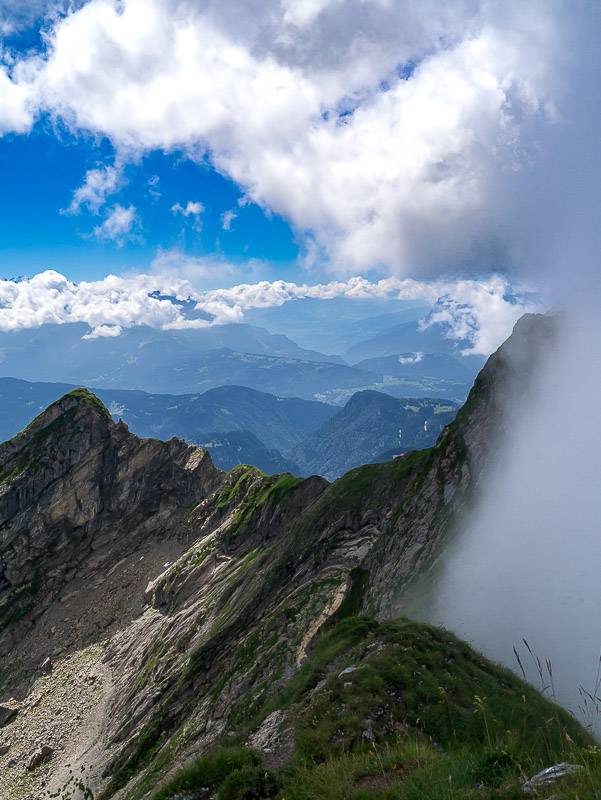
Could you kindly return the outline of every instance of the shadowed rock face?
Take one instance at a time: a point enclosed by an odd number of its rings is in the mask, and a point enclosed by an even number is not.
[[[8,653],[29,626],[74,578],[87,574],[91,576],[105,563],[111,566],[149,540],[169,538],[181,539],[185,532],[186,518],[182,508],[205,498],[223,479],[223,474],[216,470],[205,452],[174,439],[168,442],[137,439],[122,425],[113,423],[103,406],[90,394],[82,390],[71,393],[52,405],[20,435],[0,447],[0,620],[0,653]]]
[[[458,418],[444,431],[436,447],[383,464],[357,468],[330,485],[322,478],[297,479],[290,475],[265,476],[251,467],[239,467],[226,475],[215,468],[204,451],[177,441],[140,440],[114,422],[94,396],[80,390],[58,401],[18,437],[0,448],[0,597],[3,631],[0,640],[0,666],[6,686],[27,686],[36,667],[59,641],[58,659],[96,643],[102,648],[102,699],[91,709],[100,727],[92,749],[81,753],[66,741],[54,748],[52,777],[58,787],[61,760],[93,767],[89,780],[111,797],[134,785],[141,798],[155,785],[145,773],[151,760],[169,752],[169,763],[180,763],[188,754],[204,750],[251,719],[268,690],[285,684],[305,658],[314,638],[329,620],[360,611],[386,619],[406,583],[430,563],[460,512],[466,507],[504,423],[500,398],[516,385],[525,392],[530,368],[552,337],[553,323],[544,317],[531,317],[519,322],[512,338],[487,362]]]

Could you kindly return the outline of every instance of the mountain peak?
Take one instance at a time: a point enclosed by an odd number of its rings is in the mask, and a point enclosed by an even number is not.
[[[47,407],[44,411],[34,418],[26,428],[13,439],[6,443],[6,445],[13,445],[19,448],[26,444],[32,439],[38,440],[45,433],[60,427],[60,420],[70,420],[86,418],[90,421],[94,420],[101,421],[107,424],[112,422],[111,416],[105,405],[90,391],[84,388],[77,388],[64,395]]]
[[[110,413],[104,404],[93,392],[86,388],[80,387],[69,392],[56,402],[61,403],[70,403],[74,401],[77,405],[85,406],[104,417],[111,419]]]

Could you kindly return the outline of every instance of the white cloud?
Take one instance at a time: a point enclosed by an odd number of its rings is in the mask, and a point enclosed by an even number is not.
[[[52,323],[57,324],[83,322],[89,325],[94,336],[117,335],[121,329],[135,325],[147,325],[158,328],[181,322],[184,328],[186,323],[179,306],[170,300],[152,296],[153,291],[181,300],[188,298],[194,291],[188,283],[177,278],[142,275],[126,277],[109,276],[99,281],[75,283],[55,271],[46,271],[26,280],[14,281],[0,279],[0,330],[7,331],[24,329]],[[199,325],[208,323],[200,321]]]
[[[301,28],[305,27],[313,23],[320,14],[330,6],[341,3],[342,0],[283,0],[284,15],[283,19],[284,23],[289,24]]]
[[[17,31],[33,24],[33,22],[47,11],[52,0],[0,0],[0,33],[6,36],[10,35]]]
[[[210,157],[217,169],[235,179],[249,199],[283,215],[342,271],[353,273],[372,267],[398,273],[499,263],[527,253],[528,215],[520,204],[533,201],[532,194],[515,192],[515,176],[527,171],[558,118],[554,106],[561,103],[567,77],[566,44],[572,19],[561,3],[536,0],[526,5],[515,0],[500,5],[481,0],[453,0],[449,3],[376,0],[303,0],[296,3],[265,0],[258,11],[254,3],[180,0],[91,0],[56,23],[49,34],[47,54],[18,62],[9,74],[0,72],[0,93],[11,94],[11,102],[0,104],[0,129],[27,129],[33,109],[49,112],[73,127],[109,136],[123,154],[177,148]],[[557,159],[554,170],[567,168]]]
[[[159,189],[160,181],[160,177],[157,175],[152,175],[148,180],[147,184],[148,186],[148,192],[151,197],[155,200],[157,200],[161,197],[161,193]]]
[[[99,325],[90,332],[82,337],[83,339],[106,338],[112,338],[120,336],[123,331],[122,327],[119,325]]]
[[[201,214],[205,211],[204,205],[198,201],[188,201],[186,205],[182,206],[179,202],[175,204],[171,207],[171,210],[174,215],[180,215],[186,218],[193,218],[193,229],[199,232],[202,228]]]
[[[9,132],[23,133],[29,130],[33,122],[34,114],[33,89],[29,84],[17,83],[11,80],[8,70],[0,65],[0,136]]]
[[[447,337],[468,342],[466,351],[487,354],[497,347],[508,335],[516,320],[525,312],[537,310],[535,304],[521,297],[504,278],[497,276],[481,281],[470,280],[421,282],[410,279],[388,278],[375,282],[359,277],[322,284],[298,284],[282,281],[243,284],[225,289],[199,290],[192,285],[192,279],[217,280],[234,268],[221,261],[186,257],[178,251],[159,252],[152,266],[157,274],[120,277],[110,275],[102,280],[76,284],[54,271],[43,272],[30,279],[17,281],[0,280],[0,330],[9,331],[55,323],[85,322],[91,327],[91,336],[116,336],[126,327],[145,325],[167,329],[190,328],[243,321],[246,310],[281,305],[293,299],[314,298],[326,301],[337,297],[356,298],[389,298],[424,301],[434,307],[425,324],[443,326]],[[187,316],[180,305],[171,299],[195,301],[195,310],[213,316],[212,322]]]
[[[74,193],[71,204],[67,210],[70,213],[78,213],[82,206],[87,206],[90,211],[97,213],[106,201],[107,197],[116,192],[121,188],[123,181],[121,169],[114,166],[108,166],[87,171],[83,183]]]
[[[226,231],[230,231],[232,226],[233,221],[237,218],[236,212],[232,210],[227,210],[221,215],[222,229]]]
[[[118,204],[113,207],[104,221],[94,228],[94,234],[98,239],[115,241],[120,246],[128,239],[137,220],[136,213],[136,208],[132,205],[126,208]]]
[[[230,288],[207,291],[198,302],[198,308],[215,316],[216,323],[242,321],[245,310],[282,305],[292,299],[311,298],[325,300],[341,297],[361,299],[372,298],[424,301],[434,307],[422,323],[424,328],[436,325],[442,326],[447,337],[466,342],[465,352],[488,355],[506,339],[518,318],[526,313],[540,310],[540,304],[528,298],[527,290],[514,287],[502,276],[494,275],[482,280],[446,280],[422,281],[392,277],[373,282],[361,277],[324,284],[302,285],[281,281],[244,284]]]
[[[217,256],[210,256],[198,257],[187,254],[179,248],[175,247],[167,250],[159,249],[150,266],[151,272],[159,276],[167,275],[180,278],[189,281],[194,286],[219,285],[234,278],[239,276],[239,270],[229,262]]]
[[[412,365],[420,363],[424,357],[424,353],[420,352],[415,353],[406,355],[400,355],[398,358],[398,362],[402,365]]]

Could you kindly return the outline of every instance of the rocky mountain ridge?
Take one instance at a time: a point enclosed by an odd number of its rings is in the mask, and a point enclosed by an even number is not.
[[[334,623],[361,614],[383,621],[398,613],[399,596],[413,577],[429,565],[469,502],[504,424],[504,393],[526,392],[529,373],[553,337],[553,322],[543,317],[525,317],[510,340],[486,363],[465,405],[432,449],[411,453],[389,463],[356,468],[332,484],[320,478],[298,479],[290,475],[268,476],[243,465],[226,474],[214,468],[206,452],[177,441],[140,440],[112,419],[96,398],[85,391],[72,393],[54,404],[21,434],[0,448],[1,665],[4,694],[13,693],[22,709],[0,734],[2,776],[0,797],[49,796],[69,783],[69,768],[86,775],[85,787],[106,798],[149,798],[160,781],[195,754],[207,753],[223,741],[263,730],[276,692],[287,692],[312,661],[314,649]],[[26,771],[24,752],[11,734],[27,717],[31,697],[44,697],[40,666],[49,654],[59,671],[86,658],[92,647],[94,689],[71,724],[78,746],[64,736],[33,771]],[[276,733],[285,739],[286,714],[281,709]]]

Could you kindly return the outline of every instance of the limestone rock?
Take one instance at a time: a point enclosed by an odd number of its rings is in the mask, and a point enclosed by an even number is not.
[[[263,753],[266,765],[270,768],[274,768],[280,766],[291,756],[293,748],[293,731],[291,727],[285,726],[286,718],[285,713],[281,710],[276,710],[267,716],[261,725],[247,740],[247,746]]]
[[[13,702],[8,703],[4,703],[0,704],[0,728],[10,723],[17,715],[20,709],[19,705]]]
[[[522,789],[525,795],[533,795],[545,790],[560,780],[583,769],[581,765],[572,764],[563,762],[547,768],[538,773],[523,784]]]
[[[31,755],[27,765],[27,770],[32,771],[42,764],[51,759],[54,753],[53,748],[47,745],[43,745]]]

